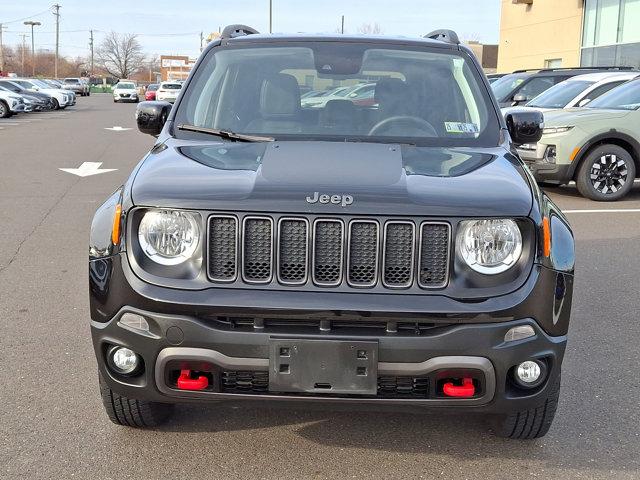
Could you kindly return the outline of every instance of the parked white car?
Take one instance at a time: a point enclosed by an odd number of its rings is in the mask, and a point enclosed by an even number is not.
[[[25,111],[25,106],[24,101],[21,96],[11,92],[4,90],[0,90],[0,118],[5,118],[17,113]]]
[[[156,93],[156,100],[161,101],[166,101],[172,103],[176,101],[182,87],[182,84],[176,81],[166,81],[161,83]]]
[[[113,88],[113,99],[114,103],[123,102],[133,102],[138,103],[139,97],[136,84],[131,81],[124,81],[120,80]]]
[[[593,100],[622,84],[640,75],[639,71],[615,72],[608,71],[581,75],[570,78],[553,86],[528,102],[523,106],[502,108],[503,115],[514,109],[520,110],[530,108],[545,112],[553,110],[587,106]]]
[[[74,96],[72,92],[68,92],[64,90],[53,88],[49,85],[36,79],[11,78],[12,83],[15,83],[28,90],[46,93],[53,97],[55,109],[63,109],[72,104]]]

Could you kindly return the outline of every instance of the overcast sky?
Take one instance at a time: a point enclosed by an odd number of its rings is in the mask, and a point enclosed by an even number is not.
[[[62,54],[72,56],[85,56],[88,52],[89,29],[93,29],[96,46],[107,31],[137,33],[146,52],[150,54],[175,54],[198,56],[201,30],[206,35],[222,26],[233,23],[245,23],[263,32],[268,32],[268,0],[108,0],[57,0],[61,7],[60,46]],[[359,25],[378,23],[385,35],[419,36],[438,28],[450,28],[456,30],[462,39],[475,39],[487,43],[497,43],[499,35],[500,0],[324,0],[310,2],[306,0],[273,0],[273,32],[333,32],[339,27],[341,15],[345,15],[345,31],[356,34]],[[25,17],[43,23],[35,29],[36,48],[55,50],[55,21],[50,9],[55,0],[0,0],[0,23],[5,23],[4,42],[12,46],[21,41],[19,34],[29,31],[23,24]]]

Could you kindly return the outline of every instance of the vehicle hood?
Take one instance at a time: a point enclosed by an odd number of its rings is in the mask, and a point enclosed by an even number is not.
[[[154,148],[141,165],[130,188],[134,205],[237,211],[342,214],[441,216],[527,216],[532,206],[532,193],[521,163],[503,148],[484,149],[419,147],[375,143],[315,142],[271,142],[249,143],[187,141],[170,138],[159,148]],[[321,195],[353,198],[351,202],[308,202]]]
[[[0,98],[9,99],[19,100],[22,98],[21,95],[15,93],[3,91],[0,91]]]
[[[603,109],[585,108],[568,108],[570,109],[557,110],[546,112],[544,115],[545,127],[554,126],[561,126],[578,124],[596,121],[605,121],[609,119],[615,119],[627,116],[632,111],[624,110]]]

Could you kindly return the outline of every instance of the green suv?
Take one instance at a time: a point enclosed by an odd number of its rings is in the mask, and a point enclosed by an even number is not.
[[[622,198],[631,190],[635,178],[640,169],[640,76],[614,89],[590,103],[588,108],[574,108],[545,113],[545,126],[541,140],[535,144],[526,144],[518,147],[518,153],[531,169],[538,182],[563,185],[575,180],[580,193],[585,197],[598,201],[613,201]]]

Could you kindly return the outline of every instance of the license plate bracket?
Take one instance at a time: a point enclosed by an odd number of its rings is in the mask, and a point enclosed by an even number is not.
[[[269,392],[296,393],[374,395],[377,391],[377,378],[378,346],[377,342],[338,340],[292,339],[270,339],[269,374]]]

